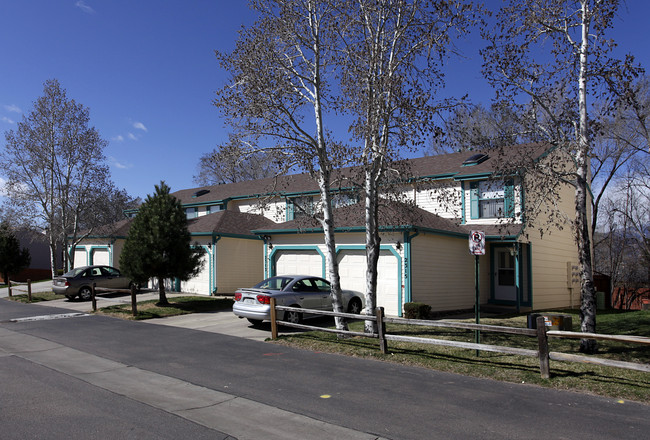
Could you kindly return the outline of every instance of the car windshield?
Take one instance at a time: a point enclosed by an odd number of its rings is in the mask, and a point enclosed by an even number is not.
[[[77,276],[87,269],[87,267],[78,267],[80,268],[76,268],[64,274],[63,277],[72,278],[76,277]]]
[[[285,286],[292,281],[292,278],[286,277],[274,277],[265,280],[261,282],[254,286],[254,288],[266,289],[271,290],[283,290]]]

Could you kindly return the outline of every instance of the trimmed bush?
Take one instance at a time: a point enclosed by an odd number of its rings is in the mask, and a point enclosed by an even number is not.
[[[405,318],[410,319],[428,319],[431,311],[431,306],[423,303],[415,302],[410,302],[404,304],[404,314]]]

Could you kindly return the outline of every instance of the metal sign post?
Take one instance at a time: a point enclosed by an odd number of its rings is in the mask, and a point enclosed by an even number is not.
[[[485,255],[485,235],[483,231],[471,231],[469,238],[469,245],[470,253],[475,256],[475,320],[476,324],[480,324],[480,302],[479,257],[481,255]],[[480,330],[475,330],[475,342],[480,345]],[[475,355],[479,356],[479,350],[477,350]]]

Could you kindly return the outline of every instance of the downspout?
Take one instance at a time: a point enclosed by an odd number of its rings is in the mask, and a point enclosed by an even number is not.
[[[420,234],[416,229],[414,235],[409,235],[408,231],[404,231],[404,243],[405,265],[406,276],[405,289],[405,303],[412,302],[412,289],[411,278],[412,274],[411,267],[412,269],[411,260],[411,240]]]

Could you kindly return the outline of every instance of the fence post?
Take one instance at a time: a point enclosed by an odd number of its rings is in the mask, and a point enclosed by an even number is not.
[[[32,301],[32,297],[31,284],[31,280],[29,279],[27,279],[27,284],[28,302],[31,303]]]
[[[550,375],[549,354],[548,341],[546,333],[546,329],[545,320],[543,316],[538,316],[536,319],[537,334],[539,347],[538,352],[539,359],[540,365],[540,371],[542,379],[549,379]]]
[[[136,317],[138,314],[137,306],[136,291],[136,287],[134,283],[131,283],[130,289],[131,297],[132,316]]]
[[[276,307],[276,298],[272,297],[270,299],[270,304],[271,326],[271,339],[273,340],[277,339],[278,334],[277,321],[277,315],[275,307]]]
[[[384,355],[388,353],[387,345],[387,341],[385,337],[384,308],[379,306],[376,310],[377,325],[379,342],[381,351]]]
[[[96,283],[92,283],[91,290],[91,294],[92,308],[95,313],[97,310],[96,297],[96,293],[95,289],[96,287]]]
[[[11,284],[11,280],[7,280],[8,284],[8,296],[11,297],[12,297],[12,291]]]

